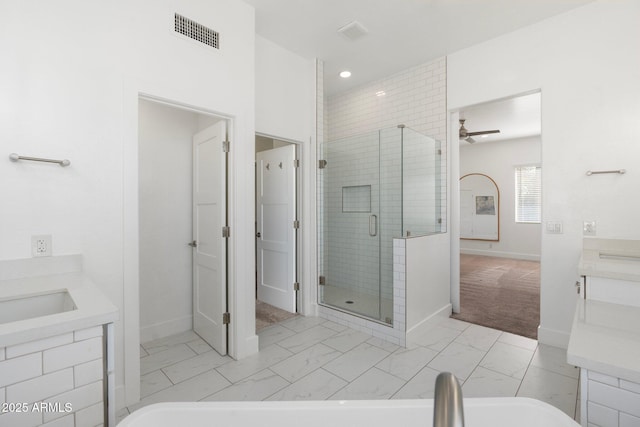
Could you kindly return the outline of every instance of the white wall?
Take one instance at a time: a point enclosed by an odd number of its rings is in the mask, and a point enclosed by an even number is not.
[[[541,161],[541,144],[540,136],[493,142],[461,145],[460,150],[460,177],[472,173],[480,173],[490,176],[498,185],[500,200],[500,240],[491,242],[468,240],[460,240],[461,253],[470,253],[482,255],[509,257],[521,259],[539,260],[541,241],[541,224],[515,223],[515,189],[514,170],[516,166],[531,165],[539,165]]]
[[[28,163],[0,163],[0,192],[5,200],[0,211],[0,259],[29,258],[31,234],[53,234],[53,254],[83,253],[85,271],[120,310],[120,320],[116,325],[116,374],[118,406],[137,401],[139,392],[138,233],[138,97],[141,92],[225,115],[233,119],[231,165],[232,255],[243,263],[231,265],[230,278],[234,291],[230,297],[233,313],[243,313],[251,309],[254,300],[245,288],[253,286],[253,242],[254,70],[254,9],[239,0],[197,0],[88,2],[73,0],[52,3],[28,1],[2,3],[4,24],[0,42],[4,65],[0,68],[0,121],[0,152],[71,159],[71,166],[63,169],[55,165]],[[220,31],[222,49],[218,52],[173,34],[174,11]],[[232,320],[232,350],[238,358],[257,350],[253,313]]]
[[[298,264],[299,270],[298,278],[302,292],[300,312],[304,314],[316,314],[315,289],[317,273],[316,262],[316,204],[315,197],[316,175],[316,132],[315,127],[316,71],[315,59],[303,58],[256,34],[255,41],[255,69],[256,95],[255,130],[259,134],[281,140],[298,143],[298,153],[301,170],[298,196],[302,199],[302,205],[297,217],[300,221],[299,258]]]
[[[573,285],[578,277],[577,266],[582,244],[582,220],[596,220],[598,237],[639,239],[640,235],[637,219],[640,202],[629,195],[637,193],[640,176],[635,160],[640,158],[640,120],[640,78],[640,27],[636,24],[640,11],[640,3],[633,0],[624,0],[616,2],[597,1],[564,14],[450,55],[448,59],[448,106],[451,110],[538,89],[542,92],[543,221],[563,221],[564,234],[543,234],[541,249],[541,325],[538,339],[544,343],[567,346],[576,297]],[[587,170],[605,170],[627,168],[627,175],[585,176]],[[468,64],[483,64],[476,68]]]
[[[198,130],[198,114],[141,99],[139,106],[139,204],[140,292],[140,330],[141,342],[145,342],[192,329],[192,248],[186,245],[192,238],[192,137]]]

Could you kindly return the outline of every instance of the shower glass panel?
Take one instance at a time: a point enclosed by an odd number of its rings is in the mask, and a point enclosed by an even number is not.
[[[389,325],[393,323],[393,238],[430,234],[442,231],[442,197],[445,193],[440,168],[440,142],[402,126],[323,143],[321,147],[318,181],[318,220],[319,244],[318,251],[320,276],[319,299],[321,304]]]

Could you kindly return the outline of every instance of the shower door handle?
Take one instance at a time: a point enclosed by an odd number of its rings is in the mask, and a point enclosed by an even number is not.
[[[377,216],[373,214],[369,216],[369,234],[372,238],[373,237],[377,235]]]

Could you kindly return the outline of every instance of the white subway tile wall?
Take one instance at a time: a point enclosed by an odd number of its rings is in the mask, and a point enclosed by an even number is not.
[[[640,427],[640,384],[595,372],[581,369],[581,381],[587,381],[586,396],[581,397],[587,406],[587,418],[589,426],[600,427]]]
[[[446,144],[439,143],[446,140],[446,58],[440,58],[346,92],[326,98],[322,92],[323,64],[319,60],[317,64],[318,85],[317,122],[318,159],[327,161],[326,167],[319,170],[317,190],[326,197],[318,197],[318,261],[319,271],[329,285],[356,290],[366,296],[374,295],[386,300],[394,300],[392,257],[392,239],[403,235],[402,226],[413,235],[446,230]],[[353,186],[371,186],[371,212],[344,212],[344,189]],[[377,236],[370,236],[370,221],[376,221]],[[404,143],[401,149],[399,124],[406,125],[403,136]],[[384,320],[380,313],[361,313]],[[378,91],[384,91],[384,96],[376,96]]]
[[[0,426],[39,426],[43,425],[48,427],[87,426],[91,427],[103,424],[103,372],[102,327],[95,327],[4,348],[0,348],[0,402],[10,404],[26,404],[28,409],[26,413],[13,410],[0,414]],[[34,403],[45,410],[33,411]],[[12,408],[6,404],[7,410]]]

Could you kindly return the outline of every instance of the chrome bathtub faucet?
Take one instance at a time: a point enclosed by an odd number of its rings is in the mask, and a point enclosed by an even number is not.
[[[461,388],[456,378],[452,373],[446,372],[442,372],[437,376],[436,380],[434,396],[434,404],[433,427],[464,427],[464,420],[463,401]]]

